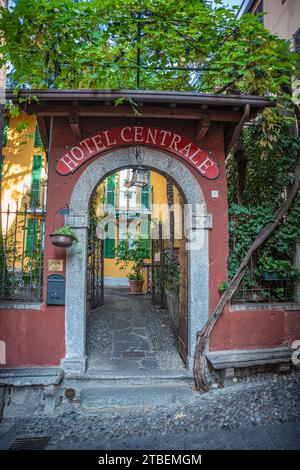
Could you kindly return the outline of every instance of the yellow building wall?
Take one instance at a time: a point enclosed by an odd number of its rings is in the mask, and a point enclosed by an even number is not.
[[[33,158],[34,155],[43,155],[43,164],[41,180],[46,180],[46,160],[44,151],[40,148],[34,148],[34,140],[36,125],[36,120],[34,116],[26,116],[21,112],[18,118],[9,118],[9,125],[7,133],[6,145],[3,148],[3,156],[4,158],[2,176],[2,211],[6,211],[9,205],[10,210],[14,211],[18,205],[19,209],[26,198],[26,191],[29,192],[31,184],[31,178]],[[27,123],[27,128],[20,133],[18,132],[17,127],[20,122]]]
[[[166,178],[162,175],[156,172],[150,171],[151,201],[155,208],[152,212],[152,218],[157,216],[156,210],[160,211],[158,219],[163,221],[168,225],[168,212],[167,197]],[[115,259],[109,258],[104,258],[104,276],[108,278],[117,278],[126,279],[130,271],[130,266],[125,270],[121,270],[119,266],[115,264]],[[174,186],[174,203],[175,205],[179,203],[179,190]],[[143,293],[147,292],[147,270],[145,269],[143,273],[144,278]],[[179,233],[178,225],[179,223],[179,218],[177,213],[175,211],[175,233]],[[175,238],[175,247],[179,247],[179,240]],[[150,264],[151,260],[150,259],[146,261]],[[117,242],[117,232],[116,234],[116,244]]]
[[[13,241],[19,255],[26,252],[23,246],[23,242],[27,240],[27,230],[24,239],[25,219],[23,215],[19,215],[17,223],[16,222],[16,209],[23,212],[26,202],[29,206],[32,174],[32,168],[34,155],[42,156],[41,182],[46,180],[46,166],[47,164],[45,154],[42,148],[34,146],[36,126],[37,124],[34,116],[26,116],[22,113],[16,118],[9,117],[6,141],[2,151],[3,156],[2,179],[1,205],[2,215],[2,226],[3,234],[7,235],[8,239]],[[43,201],[46,184],[41,184],[40,193],[40,200]],[[14,267],[18,268],[21,262],[17,255]],[[33,216],[28,212],[26,218],[27,222]],[[18,128],[21,124],[25,128],[20,132]],[[39,214],[34,217],[39,220]]]

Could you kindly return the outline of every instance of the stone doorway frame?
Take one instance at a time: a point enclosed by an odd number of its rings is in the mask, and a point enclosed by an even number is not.
[[[86,296],[87,266],[87,245],[89,221],[89,205],[94,190],[101,181],[110,174],[125,168],[136,166],[136,160],[129,148],[116,149],[91,161],[81,175],[73,188],[70,204],[70,214],[67,218],[69,224],[75,227],[79,242],[75,247],[68,250],[66,264],[66,293],[65,316],[66,355],[61,364],[67,376],[82,375],[86,372],[86,318],[87,300]],[[202,211],[203,215],[200,220],[198,216],[193,215],[191,228],[194,236],[202,236],[203,245],[201,250],[188,251],[188,339],[187,372],[192,373],[194,352],[196,343],[196,334],[204,325],[208,317],[209,281],[208,231],[212,226],[212,218],[207,213],[206,205],[203,193],[199,183],[188,167],[177,158],[148,147],[143,147],[144,152],[142,164],[150,169],[171,177],[183,193],[187,204],[195,205],[202,205]]]

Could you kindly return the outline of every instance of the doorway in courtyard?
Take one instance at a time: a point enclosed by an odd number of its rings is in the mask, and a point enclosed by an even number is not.
[[[188,339],[187,317],[188,313],[188,262],[184,232],[184,195],[172,179],[166,175],[145,167],[122,169],[105,177],[94,190],[90,202],[90,211],[88,241],[86,338],[87,362],[87,372],[123,375],[152,375],[184,372],[187,355]]]

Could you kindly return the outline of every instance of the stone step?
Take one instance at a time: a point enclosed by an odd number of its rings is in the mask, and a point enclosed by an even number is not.
[[[106,410],[124,410],[149,407],[151,408],[184,402],[192,400],[197,394],[189,384],[181,384],[168,383],[157,385],[120,385],[116,386],[104,385],[94,388],[88,388],[83,390],[81,394],[81,406],[83,411],[91,413]]]
[[[188,384],[191,386],[195,383],[191,376],[181,373],[174,372],[173,374],[167,373],[169,374],[145,375],[116,375],[115,373],[109,374],[101,374],[93,375],[85,374],[81,376],[65,377],[61,385],[61,389],[73,388],[78,391],[80,391],[89,388],[96,388],[99,386],[108,386],[115,387],[119,385],[130,386],[134,386],[147,385],[147,386],[168,384],[173,383],[174,385],[179,384],[185,385]]]

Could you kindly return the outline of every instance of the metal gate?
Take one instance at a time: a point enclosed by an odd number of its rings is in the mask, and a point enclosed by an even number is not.
[[[164,263],[165,249],[163,237],[162,222],[159,222],[158,229],[158,238],[152,235],[152,304],[159,305],[163,308],[165,307],[164,280]]]
[[[104,246],[103,239],[100,239],[97,235],[97,221],[91,220],[88,236],[88,264],[87,274],[88,296],[88,301],[89,299],[91,310],[103,305],[104,300]]]
[[[162,308],[166,308],[167,304],[165,292],[165,270],[167,266],[169,249],[170,249],[169,240],[163,240],[163,226],[161,221],[158,227],[158,236],[156,239],[152,238],[152,300],[153,304],[158,305]],[[186,243],[185,238],[181,239],[179,245],[179,263],[180,275],[179,298],[179,304],[178,341],[178,350],[185,364],[187,359],[188,335],[188,273]]]

